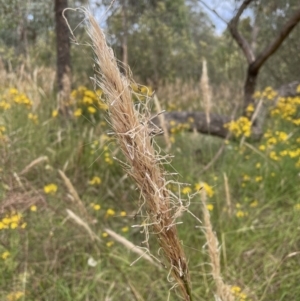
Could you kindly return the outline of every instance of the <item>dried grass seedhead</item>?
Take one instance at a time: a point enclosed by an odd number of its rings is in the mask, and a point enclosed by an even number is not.
[[[231,292],[230,287],[226,284],[224,282],[221,276],[220,259],[219,249],[219,245],[217,237],[214,232],[212,226],[210,219],[210,215],[206,205],[206,197],[207,199],[206,193],[204,189],[202,189],[201,194],[201,198],[203,210],[203,217],[204,233],[207,241],[208,253],[210,260],[212,271],[212,275],[215,282],[216,288],[216,297],[215,295],[217,301],[234,301],[235,299]]]
[[[210,122],[210,114],[212,106],[212,92],[211,88],[209,84],[209,80],[207,70],[207,63],[205,59],[203,61],[202,70],[202,74],[200,82],[200,84],[202,95],[204,107],[206,115],[206,120],[209,125]]]
[[[173,195],[171,195],[167,188],[167,184],[161,163],[161,159],[156,153],[152,145],[151,138],[149,135],[150,129],[149,123],[151,118],[144,107],[143,114],[134,107],[132,100],[132,95],[133,91],[130,87],[130,81],[119,72],[117,62],[111,49],[107,46],[105,37],[94,18],[86,11],[85,12],[89,22],[89,34],[92,40],[93,47],[96,57],[96,63],[99,67],[99,71],[96,75],[95,82],[104,92],[106,95],[109,112],[110,121],[118,142],[127,160],[126,169],[127,173],[134,179],[141,192],[141,194],[144,199],[148,216],[145,224],[151,225],[153,232],[158,235],[158,240],[165,257],[165,264],[169,266],[173,277],[176,281],[185,300],[192,300],[189,283],[189,276],[186,258],[177,234],[176,223],[176,216],[178,216],[178,208],[182,208],[182,203]]]

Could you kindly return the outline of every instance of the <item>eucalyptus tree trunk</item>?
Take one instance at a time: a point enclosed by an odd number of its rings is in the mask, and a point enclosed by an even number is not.
[[[69,29],[66,22],[64,16],[67,17],[67,11],[63,11],[68,7],[68,0],[55,0],[55,21],[57,53],[57,76],[58,98],[58,105],[59,111],[62,115],[67,116],[70,114],[68,106],[68,101],[70,96],[71,88],[71,67],[70,48]]]

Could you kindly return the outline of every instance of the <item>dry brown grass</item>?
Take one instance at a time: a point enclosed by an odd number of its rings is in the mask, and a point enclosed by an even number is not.
[[[177,233],[176,223],[176,219],[184,208],[181,202],[173,195],[168,190],[164,171],[161,164],[161,159],[157,154],[152,145],[149,126],[150,117],[146,109],[142,115],[134,106],[132,102],[132,93],[129,80],[120,74],[118,67],[117,62],[111,49],[107,46],[104,34],[93,17],[87,11],[86,14],[90,24],[89,31],[93,46],[99,71],[95,79],[95,83],[103,90],[106,95],[111,125],[121,149],[122,149],[127,161],[124,165],[125,170],[134,180],[139,188],[146,207],[147,216],[141,227],[151,226],[152,231],[156,234],[163,254],[165,259],[164,262],[169,269],[171,274],[176,281],[174,286],[178,286],[182,295],[185,300],[192,300],[191,295],[189,275],[186,256],[185,255]],[[149,236],[147,229],[146,232]]]
[[[207,70],[207,64],[206,60],[203,60],[202,74],[200,82],[201,94],[202,92],[203,106],[205,111],[207,124],[210,124],[210,115],[212,107],[212,92],[211,88],[209,84],[209,80]]]
[[[223,280],[221,276],[220,256],[218,240],[213,230],[212,225],[210,219],[210,215],[206,205],[206,193],[203,188],[201,192],[201,196],[203,211],[203,219],[204,233],[206,238],[209,258],[210,258],[211,268],[212,269],[211,273],[214,280],[215,281],[216,291],[215,297],[217,301],[234,301],[235,299],[230,290],[230,286],[226,285]]]

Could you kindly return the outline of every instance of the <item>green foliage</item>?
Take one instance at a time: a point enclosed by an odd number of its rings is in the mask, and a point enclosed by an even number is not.
[[[143,222],[143,218],[135,214],[142,202],[132,182],[125,178],[118,162],[111,157],[123,159],[112,137],[107,135],[108,127],[104,122],[93,123],[93,116],[97,114],[102,122],[107,115],[99,106],[94,92],[82,86],[73,91],[72,98],[83,113],[66,123],[57,115],[52,94],[40,96],[42,105],[36,106],[35,101],[37,95],[2,86],[0,97],[0,174],[1,178],[0,255],[1,264],[0,295],[3,300],[20,300],[24,296],[29,300],[96,300],[108,298],[131,300],[138,295],[156,301],[166,298],[171,285],[167,280],[167,271],[158,269],[142,259],[130,266],[137,259],[137,255],[112,239],[104,229],[109,228],[138,245],[144,240],[144,234],[132,226]],[[299,240],[297,229],[300,211],[300,194],[295,183],[300,169],[299,136],[299,126],[294,121],[299,119],[299,97],[279,101],[276,107],[271,107],[265,135],[260,143],[242,144],[228,141],[222,156],[211,169],[204,174],[201,170],[212,158],[223,142],[219,139],[180,131],[184,126],[174,125],[175,130],[171,136],[173,143],[171,152],[176,157],[166,169],[179,171],[178,181],[186,183],[181,186],[181,200],[186,203],[190,196],[203,187],[207,193],[212,223],[221,245],[222,272],[223,277],[239,300],[264,300],[297,299],[300,295],[298,283],[299,273],[295,267],[299,262],[297,251]],[[189,260],[194,298],[199,299],[213,300],[214,284],[210,275],[211,269],[205,246],[206,242],[198,221],[185,212],[179,219],[184,224],[177,226]],[[66,220],[66,209],[71,210],[84,220],[101,241],[93,241],[84,228],[70,219]],[[58,169],[63,170],[74,186],[87,213],[76,203],[58,173]],[[190,210],[198,217],[202,216],[200,199],[197,194],[191,200]],[[267,103],[275,96],[273,89],[268,88],[255,96],[264,98]],[[229,201],[225,199],[224,172],[228,177],[230,197]],[[155,257],[161,257],[154,252],[158,246],[150,233],[150,245]],[[43,156],[47,157],[29,168],[24,172],[26,166]],[[171,183],[168,188],[178,195],[178,186]],[[90,113],[87,108],[92,105],[97,108],[97,112]],[[158,137],[157,141],[160,146],[165,147],[162,138]],[[170,300],[179,300],[172,291]]]

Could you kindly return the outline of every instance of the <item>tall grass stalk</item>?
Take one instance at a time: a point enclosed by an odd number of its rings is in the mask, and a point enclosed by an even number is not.
[[[149,135],[150,130],[149,126],[149,122],[151,118],[146,108],[143,115],[134,107],[132,100],[132,91],[130,87],[130,81],[120,73],[117,63],[112,50],[107,45],[104,34],[93,17],[86,10],[85,12],[89,22],[89,34],[92,40],[93,47],[96,57],[96,63],[99,69],[95,82],[102,89],[106,95],[111,125],[121,149],[127,160],[127,164],[123,164],[126,171],[133,179],[139,188],[146,207],[147,217],[144,224],[151,226],[152,231],[156,234],[163,254],[165,259],[164,262],[176,282],[174,286],[178,286],[182,296],[187,301],[192,301],[189,274],[187,260],[178,236],[176,225],[176,219],[184,208],[181,201],[171,194],[167,188],[167,183],[164,170],[162,168],[161,159],[153,148],[151,138]],[[146,228],[147,238],[149,235]]]
[[[213,230],[210,218],[210,215],[206,205],[206,193],[204,189],[202,189],[201,194],[201,198],[203,210],[203,216],[204,232],[207,243],[208,253],[210,260],[212,270],[211,273],[216,285],[216,292],[215,297],[216,301],[234,301],[235,299],[230,290],[229,286],[225,284],[221,276],[220,256],[218,240]]]
[[[210,124],[210,116],[212,105],[212,90],[209,84],[209,80],[207,70],[207,63],[205,59],[203,61],[202,70],[202,74],[200,82],[200,85],[202,94],[202,98],[204,103],[204,107],[206,115],[206,118],[207,124]]]

